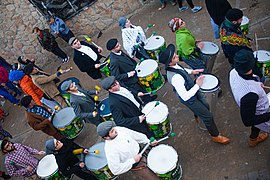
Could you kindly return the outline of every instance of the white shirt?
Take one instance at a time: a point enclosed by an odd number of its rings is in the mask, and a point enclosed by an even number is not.
[[[97,55],[90,47],[83,45],[81,45],[81,48],[77,49],[79,51],[86,54],[87,55],[92,59],[94,60],[92,61],[96,61],[97,59]]]
[[[69,92],[71,93],[78,96],[82,96],[86,97],[87,96],[83,93],[79,91],[77,92]]]
[[[185,80],[180,74],[176,74],[172,77],[172,81],[171,83],[174,87],[176,90],[179,96],[185,101],[189,100],[189,99],[195,95],[200,88],[199,85],[195,84],[191,89],[187,91],[184,85],[185,84]],[[175,66],[171,66],[171,67],[176,69],[180,69],[184,70],[177,64]],[[187,74],[191,74],[192,70],[190,69],[186,69],[185,67],[185,70],[189,73]]]
[[[134,158],[139,152],[139,143],[145,144],[149,142],[150,141],[147,137],[147,136],[143,134],[129,129],[124,127],[120,127],[119,126],[115,127],[118,133],[118,134],[114,139],[110,140],[105,140],[105,147],[104,147],[107,160],[109,168],[114,175],[119,175],[124,173],[130,170],[135,162]]]
[[[125,97],[131,101],[139,108],[140,108],[140,105],[134,97],[132,93],[125,88],[124,87],[120,87],[120,90],[118,91],[113,92],[115,93]]]

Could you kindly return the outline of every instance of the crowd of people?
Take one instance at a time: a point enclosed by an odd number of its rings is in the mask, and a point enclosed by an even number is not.
[[[0,126],[0,148],[5,157],[5,165],[7,173],[0,171],[0,177],[5,179],[22,176],[31,179],[35,179],[39,161],[34,155],[54,154],[60,172],[63,176],[69,178],[74,174],[82,179],[98,179],[93,173],[85,168],[86,164],[74,151],[82,148],[81,155],[87,155],[91,152],[87,149],[82,147],[66,137],[52,122],[54,114],[68,107],[72,107],[76,117],[96,126],[97,133],[105,142],[104,149],[110,171],[116,176],[131,171],[141,179],[158,179],[157,175],[147,167],[146,157],[140,153],[142,149],[141,144],[150,144],[154,146],[158,145],[158,140],[150,140],[154,135],[146,121],[147,115],[142,112],[143,108],[147,103],[155,101],[159,96],[148,92],[141,86],[135,69],[140,60],[149,59],[149,55],[144,47],[148,42],[144,30],[139,26],[133,25],[129,19],[123,16],[119,18],[118,22],[121,29],[124,51],[118,39],[112,38],[107,41],[106,48],[110,51],[108,68],[111,74],[109,77],[101,72],[102,48],[77,39],[73,33],[60,17],[50,16],[45,17],[51,29],[43,29],[34,26],[33,31],[37,36],[38,41],[43,48],[59,57],[63,63],[67,63],[71,58],[60,49],[56,41],[56,36],[62,38],[74,51],[73,59],[79,70],[88,74],[92,79],[100,81],[103,89],[108,91],[109,105],[113,121],[104,121],[97,109],[98,101],[92,96],[100,94],[100,89],[90,90],[82,88],[79,83],[75,83],[72,79],[67,80],[58,85],[60,81],[59,76],[70,71],[60,69],[54,74],[47,73],[35,65],[35,61],[20,56],[17,63],[10,65],[1,56],[0,61],[0,95],[14,104],[19,104],[24,107],[27,123],[36,131],[41,131],[55,139],[48,139],[45,145],[46,153],[22,144],[11,142],[12,135]],[[240,109],[241,117],[244,125],[251,128],[251,133],[248,140],[249,147],[254,147],[265,140],[270,132],[270,121],[269,102],[263,87],[264,76],[256,65],[256,61],[251,46],[251,39],[244,34],[240,28],[243,16],[241,9],[232,8],[227,0],[205,0],[206,6],[210,16],[214,37],[219,38],[224,54],[232,68],[229,73],[229,80],[233,96]],[[167,25],[175,35],[177,43],[168,45],[165,50],[159,52],[157,61],[163,65],[166,72],[164,77],[172,87],[180,102],[193,112],[196,120],[200,119],[204,124],[211,137],[212,141],[224,145],[230,143],[230,139],[219,132],[208,104],[200,89],[204,81],[203,73],[208,72],[207,63],[211,57],[201,52],[205,44],[196,39],[183,20],[178,17],[170,20]],[[193,5],[192,0],[186,0],[193,13],[200,11],[202,7]],[[189,6],[183,6],[181,0],[179,0],[179,12],[187,10]],[[179,63],[181,59],[191,68],[184,68]],[[159,10],[165,9],[166,1],[160,1],[162,5]],[[8,114],[0,111],[2,118]],[[22,93],[26,94],[21,99],[17,99]],[[176,5],[176,1],[171,1],[172,5]],[[68,93],[68,98],[62,95]],[[10,93],[8,89],[15,92]]]

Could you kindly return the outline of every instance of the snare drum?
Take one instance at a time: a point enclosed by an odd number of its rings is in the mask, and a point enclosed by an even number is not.
[[[216,57],[219,51],[219,46],[214,43],[206,41],[205,41],[200,42],[204,44],[204,45],[202,49],[201,48],[201,52],[205,55],[209,56],[209,57],[208,61],[207,59],[206,72],[211,73],[213,68]]]
[[[109,98],[106,98],[104,99],[99,103],[98,108],[98,113],[104,121],[112,121],[113,119],[112,114],[110,108]]]
[[[45,156],[39,161],[36,172],[38,176],[42,179],[51,180],[64,179],[64,175],[63,177],[58,170],[58,166],[56,162],[55,156],[52,154],[50,154]]]
[[[157,174],[158,177],[162,180],[177,180],[181,179],[182,175],[182,168],[180,164],[178,162],[178,155],[175,149],[172,147],[168,145],[161,144],[157,146],[152,148],[149,153],[147,159],[147,165],[153,172]]]
[[[156,105],[157,101],[153,101],[148,103],[147,103],[143,109],[142,110],[142,114],[143,112],[146,116],[146,121],[150,130],[153,132],[155,138],[159,138],[157,139],[164,137],[170,133],[171,129],[168,107],[163,103],[159,101],[158,102],[160,104]]]
[[[265,76],[269,76],[270,74],[270,51],[262,50],[257,50],[259,51],[255,51],[253,52],[255,59],[256,57],[258,58],[257,65],[261,70],[263,75]]]
[[[101,64],[101,66],[100,70],[104,75],[108,77],[111,76],[111,72],[109,68],[110,62],[109,55]]]
[[[95,175],[97,179],[101,180],[105,180],[116,179],[118,176],[113,175],[109,168],[108,169],[107,159],[106,157],[104,148],[105,144],[103,141],[92,146],[89,150],[89,152],[94,152],[95,150],[99,150],[99,154],[91,153],[87,154],[85,157],[85,164],[87,169],[93,173],[93,175]]]
[[[210,106],[210,110],[213,114],[215,112],[215,108],[217,103],[219,88],[220,90],[220,81],[218,77],[212,74],[202,74],[205,76],[204,79],[202,86],[200,88],[200,92],[202,92],[202,93],[206,99]]]
[[[247,36],[249,32],[249,18],[247,16],[243,16],[242,21],[240,27],[242,31],[244,34],[245,35]]]
[[[53,126],[64,136],[70,139],[72,139],[78,136],[83,129],[85,123],[84,122],[84,121],[76,117],[76,115],[72,107],[68,107],[63,109],[62,109],[58,112],[55,115],[52,122]]]
[[[157,55],[161,52],[166,50],[166,44],[165,40],[162,36],[154,35],[147,39],[146,44],[144,47],[145,51],[146,50],[152,60],[153,59],[157,60],[159,59],[159,55]]]
[[[163,86],[165,82],[164,78],[160,72],[158,65],[158,64],[155,60],[149,59],[147,60],[142,61],[136,66],[135,70],[136,70],[139,82],[139,83],[146,92],[150,92],[158,90]]]

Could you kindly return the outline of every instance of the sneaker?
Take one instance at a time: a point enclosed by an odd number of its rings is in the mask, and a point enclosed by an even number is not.
[[[174,2],[171,2],[172,6],[175,6],[177,4],[175,0]]]
[[[69,56],[61,61],[63,62],[61,63],[67,63],[69,61],[70,57]]]
[[[195,8],[191,9],[193,13],[195,13],[201,10],[203,8],[200,6],[195,6],[193,7]]]
[[[252,139],[251,137],[248,142],[248,143],[250,147],[254,147],[261,142],[262,142],[267,139],[268,135],[268,134],[264,132],[265,133],[260,133],[257,138]]]
[[[181,6],[183,7],[179,8],[179,11],[182,12],[188,9],[188,6]]]
[[[162,4],[162,6],[158,8],[159,11],[165,8],[166,6],[166,4]]]

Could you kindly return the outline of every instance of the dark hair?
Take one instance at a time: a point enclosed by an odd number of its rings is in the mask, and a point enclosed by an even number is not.
[[[4,139],[1,144],[1,149],[3,152],[4,148],[8,142],[11,142],[9,140],[5,139]]]
[[[37,27],[35,27],[34,29],[33,27],[32,33],[34,33],[39,31],[41,30]]]

